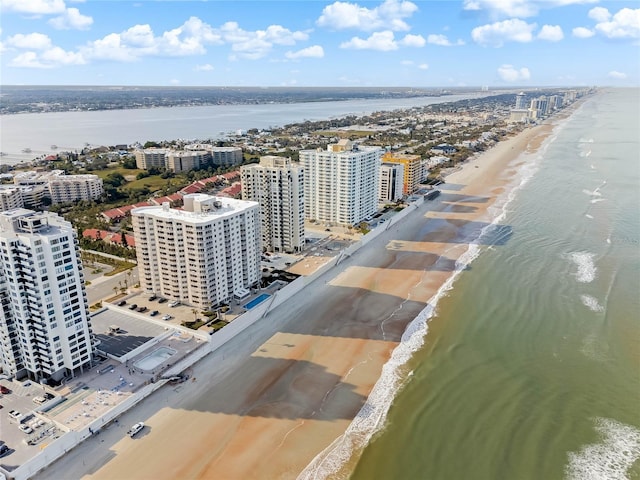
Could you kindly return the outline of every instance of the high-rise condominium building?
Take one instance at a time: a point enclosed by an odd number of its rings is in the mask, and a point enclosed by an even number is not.
[[[527,107],[527,97],[525,93],[524,92],[520,92],[520,93],[516,95],[515,109],[518,110],[526,109]]]
[[[393,202],[397,200],[402,199],[403,195],[404,166],[399,163],[383,163],[380,168],[379,193],[379,200],[385,202]]]
[[[387,152],[382,156],[382,162],[400,164],[404,166],[403,191],[404,194],[409,195],[416,191],[424,177],[424,172],[420,155],[403,154]]]
[[[90,365],[92,355],[91,330],[81,262],[74,229],[71,224],[55,214],[36,212],[21,208],[0,212],[0,363],[3,373],[18,378],[28,377],[37,381],[52,379],[56,381],[79,372]]]
[[[261,156],[259,164],[248,165],[241,167],[242,198],[260,203],[262,245],[265,250],[273,252],[282,252],[293,253],[302,251],[305,243],[304,216],[304,176],[302,167],[297,163],[291,162],[291,159],[279,156]]]
[[[342,140],[337,144],[329,145],[326,150],[300,150],[300,162],[304,169],[305,217],[322,222],[341,225],[354,225],[374,215],[377,209],[379,169],[382,150],[378,147],[359,146],[347,140]]]
[[[228,302],[235,296],[243,298],[251,287],[258,285],[261,276],[260,265],[261,251],[259,203],[203,194],[188,194],[183,197],[184,205],[182,209],[171,209],[168,204],[133,209],[131,213],[135,239],[141,287],[145,290],[201,308],[207,308]]]

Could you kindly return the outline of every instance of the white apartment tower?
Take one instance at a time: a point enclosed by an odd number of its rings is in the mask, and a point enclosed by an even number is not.
[[[240,167],[243,199],[260,203],[262,245],[265,251],[294,253],[302,251],[305,244],[304,215],[304,176],[302,167],[288,158],[277,156],[261,156],[260,163]]]
[[[379,192],[379,200],[383,202],[394,202],[403,198],[404,172],[404,165],[399,163],[383,163],[380,167]]]
[[[304,174],[305,218],[340,225],[355,225],[375,214],[377,207],[379,172],[380,161],[383,151],[378,147],[358,146],[347,140],[342,140],[337,144],[329,145],[326,150],[303,150],[299,152]]]
[[[522,110],[527,108],[526,99],[526,95],[524,92],[520,92],[520,93],[516,95],[515,109],[518,110]]]
[[[38,382],[50,379],[57,381],[82,371],[89,366],[92,358],[91,330],[81,262],[74,227],[57,214],[36,212],[22,208],[17,208],[0,213],[0,363],[3,373],[16,378],[27,377]]]
[[[251,287],[258,285],[261,276],[260,265],[261,251],[259,203],[203,194],[185,194],[183,209],[172,209],[167,202],[161,206],[142,207],[131,210],[141,287],[145,290],[204,309],[228,302],[235,296],[243,298]]]

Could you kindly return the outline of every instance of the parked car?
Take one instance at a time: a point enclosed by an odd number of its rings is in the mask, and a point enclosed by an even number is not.
[[[149,315],[153,317],[154,316],[158,315],[159,312],[156,310],[152,310],[154,311],[151,311]]]
[[[154,301],[158,298],[157,297],[156,295],[151,295],[153,296],[149,297],[149,301]]]
[[[37,396],[33,398],[32,401],[37,404],[40,405],[46,402],[48,400],[43,396]]]
[[[143,422],[139,422],[132,426],[130,430],[126,433],[132,438],[137,434],[144,429],[144,425],[145,426]]]
[[[10,452],[10,448],[5,444],[4,444],[0,446],[0,457],[3,457],[9,454]]]
[[[3,385],[0,385],[0,393],[3,394],[10,394],[11,392],[11,390]]]
[[[167,299],[166,298],[162,298],[162,297],[158,299],[158,303],[163,303],[167,302]]]
[[[22,415],[21,413],[15,410],[10,410],[9,412],[9,416],[10,416],[14,419],[18,420]]]
[[[168,305],[171,307],[175,307],[179,305],[180,305],[181,302],[178,300],[173,300],[175,301],[171,301]]]
[[[128,307],[130,310],[134,310],[138,308],[137,304],[132,304]]]
[[[171,315],[167,314],[163,316],[162,315],[162,320],[166,320],[165,321],[169,320],[173,318]]]
[[[147,311],[149,309],[145,306],[141,306],[137,308],[137,311],[142,313],[143,312]]]
[[[33,433],[34,430],[29,426],[24,424],[20,424],[19,427],[19,429],[23,432],[27,434],[29,434]]]
[[[117,305],[118,306],[122,306],[126,305],[127,302],[124,300],[122,300],[118,302]]]

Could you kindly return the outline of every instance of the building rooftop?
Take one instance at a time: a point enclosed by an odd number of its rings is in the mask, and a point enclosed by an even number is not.
[[[132,215],[137,215],[144,214],[166,219],[174,219],[191,223],[206,223],[219,218],[230,217],[236,214],[250,209],[260,207],[257,202],[233,199],[233,198],[196,193],[190,194],[184,196],[184,207],[180,209],[170,207],[168,203],[159,206],[143,207],[132,210]]]

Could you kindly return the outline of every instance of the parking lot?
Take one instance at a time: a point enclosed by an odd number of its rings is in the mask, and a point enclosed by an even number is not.
[[[45,401],[55,402],[57,399],[54,391],[45,386],[34,383],[30,381],[20,382],[1,379],[0,384],[4,393],[0,394],[0,450],[4,444],[6,448],[0,457],[0,465],[8,471],[16,467],[40,451],[43,444],[62,433],[54,423],[38,412],[43,404],[39,400],[44,397]]]

